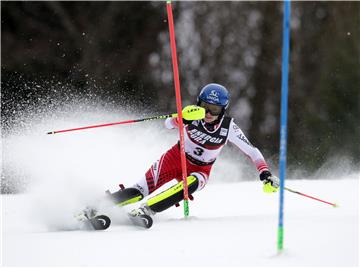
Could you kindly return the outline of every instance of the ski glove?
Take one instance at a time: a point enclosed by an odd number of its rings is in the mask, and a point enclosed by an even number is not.
[[[189,105],[185,107],[184,107],[182,111],[183,121],[186,124],[190,124],[192,121],[196,120],[200,120],[204,118],[205,118],[205,109],[201,107],[194,105]],[[178,117],[178,115],[177,114],[173,114],[172,117]]]
[[[270,193],[277,192],[279,188],[279,179],[275,176],[274,176],[268,171],[263,171],[260,175],[260,179],[263,183],[263,191],[266,193]]]

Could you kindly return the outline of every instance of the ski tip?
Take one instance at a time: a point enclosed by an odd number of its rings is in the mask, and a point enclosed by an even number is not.
[[[142,215],[141,218],[142,216],[143,223],[145,228],[147,229],[151,228],[153,224],[153,220],[150,216],[146,215]]]
[[[47,132],[46,134],[48,135],[55,134],[55,131],[51,131],[53,132]]]
[[[337,204],[333,204],[333,208],[338,208],[340,206]]]
[[[110,218],[108,216],[104,215],[99,215],[95,217],[88,220],[89,224],[90,223],[94,229],[95,230],[105,230],[110,226],[111,222]]]
[[[142,227],[146,229],[150,229],[153,224],[153,220],[151,216],[145,214],[137,215],[128,214],[129,218],[134,225],[137,226]]]

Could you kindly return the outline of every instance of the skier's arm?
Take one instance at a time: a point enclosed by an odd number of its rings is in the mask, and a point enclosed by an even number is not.
[[[165,126],[167,129],[171,129],[178,128],[178,118],[167,118],[165,121]]]
[[[230,125],[229,132],[229,141],[233,143],[235,145],[245,154],[250,158],[256,167],[260,174],[264,171],[269,171],[268,165],[267,164],[261,152],[255,147],[250,143],[244,134],[238,126],[232,121]]]
[[[236,145],[242,151],[252,160],[256,167],[259,172],[260,179],[263,183],[263,192],[268,193],[277,192],[279,186],[279,182],[277,177],[272,175],[264,158],[260,151],[250,143],[244,134],[238,126],[232,121],[230,125],[229,134],[229,141]]]

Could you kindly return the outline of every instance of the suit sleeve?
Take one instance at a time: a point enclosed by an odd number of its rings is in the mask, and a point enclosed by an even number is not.
[[[178,127],[178,122],[177,118],[168,118],[164,121],[166,122],[164,123],[166,128],[169,129],[179,128]]]
[[[259,172],[260,173],[265,170],[269,170],[268,166],[262,154],[259,150],[259,149],[253,146],[246,137],[240,128],[232,121],[230,124],[228,140],[235,145],[245,154],[250,158],[256,167]]]

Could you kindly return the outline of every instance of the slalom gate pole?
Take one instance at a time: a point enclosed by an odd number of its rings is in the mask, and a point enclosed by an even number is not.
[[[178,118],[179,129],[180,141],[180,150],[181,160],[182,172],[184,199],[184,216],[187,217],[189,216],[188,192],[187,177],[187,173],[186,160],[184,146],[184,133],[182,115],[182,110],[181,95],[179,75],[177,57],[175,35],[172,8],[171,4],[171,0],[167,0],[166,4],[167,10],[168,22],[170,37],[171,52],[173,69],[175,89],[176,95],[176,99]]]
[[[322,202],[326,204],[328,204],[334,207],[338,207],[338,205],[337,204],[326,201],[320,199],[303,193],[290,189],[286,187],[284,187],[284,189],[290,192],[306,197],[317,201]]]
[[[177,117],[177,114],[170,114],[166,115],[163,115],[150,117],[146,118],[130,120],[123,121],[110,123],[95,125],[81,127],[69,129],[59,130],[48,132],[46,133],[49,134],[54,134],[67,132],[84,130],[87,129],[97,128],[110,126],[117,125],[134,123],[148,121],[160,119],[165,119],[171,117]]]
[[[283,29],[282,57],[282,70],[281,93],[281,115],[280,138],[280,150],[279,165],[280,187],[279,213],[278,230],[277,243],[277,247],[279,254],[283,249],[283,245],[284,229],[283,225],[284,203],[284,189],[286,174],[286,165],[287,143],[287,124],[288,102],[288,73],[290,41],[290,13],[291,9],[290,0],[284,0]]]

